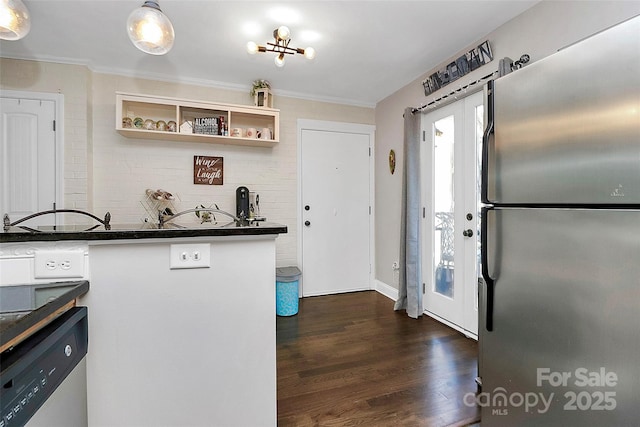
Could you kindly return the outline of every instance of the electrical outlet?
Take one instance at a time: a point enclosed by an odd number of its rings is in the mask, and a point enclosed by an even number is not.
[[[210,268],[210,244],[172,244],[170,247],[170,269],[181,269],[204,268]]]
[[[34,254],[34,278],[80,278],[84,277],[85,255],[84,250],[37,250]]]

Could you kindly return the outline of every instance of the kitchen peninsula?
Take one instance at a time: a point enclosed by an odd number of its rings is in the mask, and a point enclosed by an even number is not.
[[[2,270],[2,285],[43,281],[34,274],[38,253],[58,253],[81,252],[85,263],[76,280],[90,280],[90,290],[79,299],[79,304],[88,307],[89,341],[87,368],[88,426],[142,426],[175,425],[276,426],[275,275],[275,240],[279,234],[287,233],[287,226],[262,222],[260,225],[215,227],[195,226],[186,228],[170,227],[159,229],[146,225],[101,227],[88,232],[64,226],[39,232],[12,227],[0,234],[0,266]]]

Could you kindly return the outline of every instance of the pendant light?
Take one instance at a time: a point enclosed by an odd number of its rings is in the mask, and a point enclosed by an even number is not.
[[[31,24],[29,11],[21,0],[0,0],[0,39],[13,41],[21,39],[27,35],[30,30]]]
[[[161,10],[157,1],[151,0],[146,0],[142,6],[134,10],[129,16],[127,22],[127,28],[129,37],[134,45],[140,50],[151,55],[164,55],[172,48],[175,36],[173,27],[170,21]]]

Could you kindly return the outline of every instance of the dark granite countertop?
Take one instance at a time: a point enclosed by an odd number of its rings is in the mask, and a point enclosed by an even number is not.
[[[0,287],[0,352],[4,352],[60,315],[66,310],[65,306],[71,303],[78,297],[86,293],[89,289],[89,282],[85,280],[5,286]]]
[[[247,226],[237,226],[233,224],[222,226],[213,226],[209,224],[182,226],[175,224],[167,224],[162,229],[152,223],[112,225],[107,229],[102,225],[87,229],[87,226],[50,226],[33,229],[28,227],[14,226],[0,233],[0,243],[42,241],[53,241],[78,240],[85,241],[172,238],[212,236],[245,236],[260,235],[283,234],[287,233],[287,226],[279,224],[266,222],[257,222]]]

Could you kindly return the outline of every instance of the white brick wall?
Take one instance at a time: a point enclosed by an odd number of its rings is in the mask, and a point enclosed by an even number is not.
[[[92,72],[83,66],[57,64],[7,59],[0,59],[0,88],[63,93],[65,98],[65,208],[87,209],[101,218],[110,210],[113,223],[139,223],[146,214],[141,202],[147,188],[161,188],[180,196],[175,206],[180,210],[194,208],[201,204],[208,206],[215,203],[222,209],[235,214],[235,191],[238,186],[244,186],[260,194],[261,213],[270,221],[287,225],[289,233],[277,238],[277,266],[296,265],[297,258],[297,119],[309,119],[374,124],[374,109],[355,107],[275,96],[274,107],[280,109],[280,142],[272,149],[265,148],[178,142],[128,139],[115,132],[115,92],[119,91],[227,103],[252,105],[252,99],[247,92],[138,79]],[[224,186],[193,185],[193,155],[223,156],[224,160]]]
[[[88,104],[90,72],[86,67],[82,66],[20,60],[0,58],[0,88],[13,90],[39,92],[60,93],[64,95],[64,178],[64,208],[90,209],[89,200],[87,196],[88,180],[88,143],[89,137]]]

